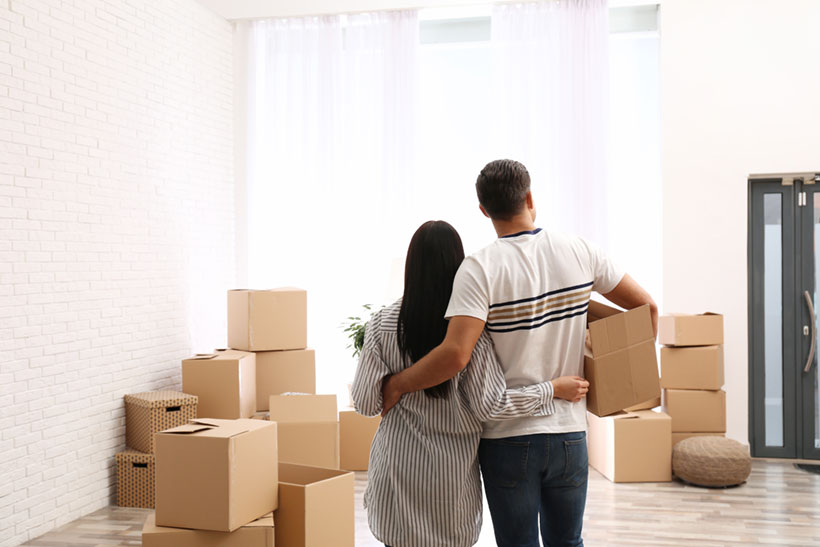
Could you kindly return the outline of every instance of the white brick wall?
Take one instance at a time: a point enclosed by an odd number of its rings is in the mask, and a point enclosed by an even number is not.
[[[234,188],[232,178],[232,25],[189,0],[0,0],[0,437],[0,547],[16,545],[111,502],[114,489],[113,455],[124,446],[123,393],[180,386],[179,360],[193,351],[225,345],[225,289],[234,284]]]

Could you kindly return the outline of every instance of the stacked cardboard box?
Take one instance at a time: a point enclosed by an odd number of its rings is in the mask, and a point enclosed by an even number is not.
[[[182,387],[184,391],[198,396],[199,401],[197,416],[203,418],[231,419],[250,418],[256,412],[256,357],[253,353],[241,351],[220,349],[208,354],[199,354],[182,361]]]
[[[269,396],[269,419],[279,424],[279,456],[281,461],[291,463],[334,469],[339,469],[339,425],[337,415],[337,404],[336,395],[284,394]]]
[[[116,454],[117,472],[117,502],[119,506],[127,507],[154,508],[155,476],[154,434],[164,429],[184,424],[190,419],[195,417],[197,412],[197,396],[173,391],[158,391],[125,395],[126,433],[127,450]]]
[[[353,408],[347,408],[339,412],[340,450],[340,468],[349,471],[367,471],[369,467],[370,448],[381,421],[381,416],[369,417],[358,414]]]
[[[228,322],[228,341],[231,348],[254,353],[256,363],[255,382],[256,396],[256,411],[268,411],[269,396],[290,392],[316,394],[315,352],[307,347],[307,300],[306,291],[294,288],[281,288],[269,290],[249,290],[241,289],[228,291],[227,298]]]
[[[189,423],[162,431],[156,435],[156,509],[154,517],[147,520],[143,529],[143,547],[156,547],[214,545],[253,547],[274,547],[274,524],[271,513],[278,508],[277,427],[275,423],[247,419],[227,420],[199,418]]]
[[[229,345],[235,350],[249,352],[255,356],[256,377],[256,411],[251,417],[266,418],[279,423],[280,457],[281,461],[339,469],[340,459],[344,461],[343,468],[350,470],[367,470],[370,446],[380,419],[361,417],[351,410],[344,410],[337,418],[337,404],[335,395],[316,395],[315,351],[307,348],[306,305],[306,292],[300,289],[283,288],[270,290],[231,290],[227,295]],[[295,399],[296,393],[303,396]]]
[[[672,445],[686,438],[701,435],[724,435],[726,430],[726,395],[722,388],[724,381],[723,342],[723,318],[720,314],[707,313],[698,315],[670,315],[659,318],[659,341],[665,345],[661,350],[661,384],[664,389],[664,408],[672,418]]]
[[[585,375],[590,384],[587,400],[588,418],[588,448],[590,465],[614,482],[658,482],[671,480],[671,418],[664,413],[645,410],[660,405],[660,389],[654,337],[649,306],[644,306],[624,312],[593,301],[589,304],[588,319],[589,333],[585,356]]]

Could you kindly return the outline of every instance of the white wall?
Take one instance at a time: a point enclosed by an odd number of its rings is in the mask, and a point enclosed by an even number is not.
[[[191,0],[95,1],[12,0],[0,2],[0,386],[0,546],[15,545],[108,504],[114,491],[114,453],[124,448],[122,394],[179,385],[179,360],[193,351],[225,345],[225,289],[234,283],[234,196],[232,154],[232,25]]]
[[[718,311],[725,314],[725,355],[729,437],[747,441],[748,415],[747,300],[747,175],[753,173],[788,172],[820,169],[820,72],[818,66],[820,47],[817,30],[820,25],[820,3],[813,0],[664,0],[661,11],[661,65],[663,145],[664,312]]]

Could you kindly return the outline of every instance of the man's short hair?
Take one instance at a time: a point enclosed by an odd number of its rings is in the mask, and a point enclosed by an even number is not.
[[[508,220],[521,211],[525,204],[527,194],[530,190],[530,177],[526,168],[522,163],[508,159],[500,159],[488,163],[482,170],[477,178],[476,187],[479,202],[491,219]]]

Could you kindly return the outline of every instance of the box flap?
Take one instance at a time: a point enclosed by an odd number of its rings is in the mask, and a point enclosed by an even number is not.
[[[650,339],[654,340],[651,317],[648,304],[626,311],[621,311],[596,302],[594,308],[591,301],[590,306],[591,312],[588,316],[589,335],[592,356],[599,357],[635,345]]]
[[[187,359],[190,360],[206,360],[215,358],[217,355],[214,353],[211,353],[207,354],[197,354]]]
[[[190,423],[179,426],[161,431],[160,434],[193,434],[199,432],[208,430],[214,427],[209,425],[204,424]]]
[[[274,527],[274,518],[273,513],[270,513],[243,526],[244,527]]]

